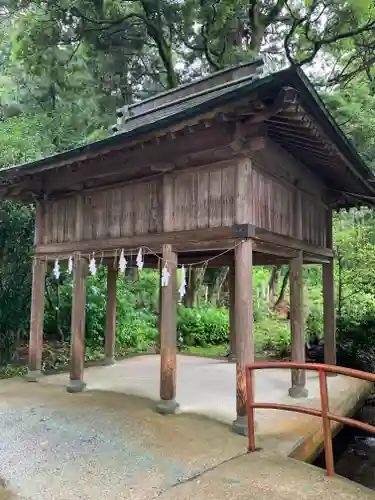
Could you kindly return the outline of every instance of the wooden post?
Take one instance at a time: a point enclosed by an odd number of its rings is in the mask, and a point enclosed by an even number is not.
[[[68,392],[74,393],[83,391],[85,387],[83,380],[85,345],[85,315],[86,293],[87,267],[87,261],[78,253],[74,258],[72,301],[71,334],[71,349],[70,372],[70,382],[67,388]]]
[[[37,381],[41,374],[42,355],[43,343],[44,309],[45,279],[47,263],[43,258],[34,258],[32,272],[32,287],[31,310],[29,342],[29,370],[26,377],[28,381],[33,382]],[[37,200],[35,204],[35,222],[34,243],[35,247],[43,241],[43,234],[44,208],[42,200]]]
[[[166,414],[175,413],[178,408],[178,404],[175,400],[176,392],[176,364],[177,342],[176,324],[177,290],[177,255],[173,250],[171,245],[167,244],[163,246],[162,254],[161,273],[166,263],[169,274],[168,285],[160,287],[160,358],[161,362],[160,369],[160,396],[161,400],[158,404],[156,409],[159,413]]]
[[[104,365],[112,365],[115,361],[115,351],[116,329],[116,295],[117,273],[117,268],[114,267],[113,264],[109,264],[107,274],[107,302],[106,321],[105,342],[105,346],[104,350],[105,352]]]
[[[292,352],[292,361],[305,363],[305,348],[304,325],[303,296],[303,278],[302,274],[303,268],[303,252],[300,250],[298,256],[292,259],[290,263],[290,314],[291,330]],[[289,390],[289,395],[296,398],[303,397],[307,397],[309,391],[305,388],[306,380],[306,374],[304,370],[292,370],[292,386]]]
[[[235,268],[233,264],[229,270],[228,280],[229,288],[229,352],[228,361],[232,361],[236,359],[236,341],[235,318]]]
[[[332,259],[329,263],[323,264],[323,297],[324,319],[324,360],[325,364],[336,365],[336,332],[335,309],[334,284],[334,264]],[[327,248],[332,248],[333,244],[332,229],[332,211],[330,208],[327,212],[326,237],[326,244]]]
[[[246,381],[246,365],[254,362],[253,320],[252,281],[252,240],[250,239],[240,243],[235,250],[235,305],[234,309],[236,341],[236,402],[237,418],[233,423],[233,430],[238,433],[243,435],[247,435],[247,404]]]
[[[45,283],[46,265],[46,261],[38,258],[34,258],[33,265],[32,288],[31,311],[29,347],[29,371],[27,375],[27,380],[34,383],[41,374],[42,351],[43,345],[44,302]]]

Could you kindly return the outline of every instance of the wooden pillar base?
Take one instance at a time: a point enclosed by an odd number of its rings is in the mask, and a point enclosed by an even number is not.
[[[66,389],[68,393],[77,393],[82,392],[84,391],[86,387],[86,383],[81,380],[71,380],[70,379],[69,384]]]
[[[248,420],[247,415],[243,416],[237,416],[236,421],[235,419],[232,423],[232,430],[237,434],[244,436],[248,436]]]
[[[29,382],[38,382],[38,380],[42,377],[43,377],[41,370],[28,370],[28,372],[25,376],[25,380],[26,380]]]
[[[159,413],[163,415],[168,415],[175,414],[179,412],[179,404],[174,400],[160,400],[158,404],[156,406],[156,411]]]
[[[293,385],[289,390],[289,396],[293,398],[307,398],[308,396],[308,390],[302,385]]]
[[[115,364],[116,362],[115,358],[113,357],[106,357],[105,359],[104,357],[103,364],[105,366],[110,366]]]

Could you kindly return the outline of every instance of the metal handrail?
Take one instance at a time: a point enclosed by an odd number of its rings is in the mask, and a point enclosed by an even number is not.
[[[246,365],[246,378],[248,425],[249,452],[255,451],[255,432],[254,409],[276,409],[290,411],[321,417],[323,424],[324,443],[327,475],[331,477],[335,475],[331,428],[330,421],[334,421],[342,424],[352,426],[370,432],[375,433],[375,426],[351,418],[335,415],[329,412],[329,408],[327,378],[327,373],[335,374],[339,374],[375,383],[375,374],[337,366],[311,363],[283,362],[266,362]],[[255,403],[254,398],[254,384],[253,371],[259,369],[276,369],[274,368],[293,369],[315,371],[319,372],[321,410],[316,409],[292,405],[272,403]]]

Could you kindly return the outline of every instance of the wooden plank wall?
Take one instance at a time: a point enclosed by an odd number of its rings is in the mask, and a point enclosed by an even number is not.
[[[296,238],[295,231],[295,198],[297,190],[292,183],[278,177],[262,166],[264,162],[271,162],[268,156],[254,154],[252,159],[246,158],[205,168],[170,174],[167,182],[168,202],[171,206],[171,213],[165,214],[163,208],[163,178],[159,177],[149,181],[83,194],[83,240],[112,238],[159,232],[163,232],[163,219],[166,231],[180,231],[201,228],[231,226],[235,223],[250,223],[273,232]],[[75,236],[77,198],[72,197],[58,200],[45,202],[44,223],[46,229],[43,243],[74,242]],[[326,207],[320,203],[315,194],[303,191],[302,196],[302,236],[305,241],[320,246],[325,246]]]

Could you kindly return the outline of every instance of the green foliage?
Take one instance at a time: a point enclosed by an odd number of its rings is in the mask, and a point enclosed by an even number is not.
[[[333,92],[327,92],[322,95],[323,99],[337,121],[356,147],[367,164],[375,171],[375,97],[373,91],[369,92],[368,82],[363,79],[357,79],[349,85],[338,89]]]
[[[289,321],[270,316],[266,319],[254,324],[254,341],[257,352],[271,351],[274,354],[280,357],[287,356],[290,352],[290,345],[291,339],[290,334]]]
[[[339,345],[338,358],[338,363],[347,367],[373,372],[375,371],[375,321],[373,313],[370,317],[363,316],[361,320],[351,318],[350,316],[343,316],[338,319],[337,328]]]
[[[28,329],[30,304],[31,276],[31,268],[32,264],[31,251],[33,228],[33,208],[27,205],[22,205],[15,203],[4,201],[0,203],[0,363],[10,360],[15,343],[24,336]]]
[[[220,345],[228,342],[229,320],[228,309],[201,309],[180,307],[178,313],[177,331],[182,340],[183,345],[194,346]]]
[[[233,0],[152,1],[147,0],[94,2],[83,0],[46,2],[42,0],[8,0],[6,4],[7,13],[0,28],[0,168],[35,159],[106,137],[115,118],[115,109],[213,70],[221,69],[261,53],[266,57],[266,70],[279,69],[287,60],[300,65],[312,63],[320,53],[319,63],[328,56],[329,78],[344,79],[348,85],[324,92],[323,97],[329,108],[366,161],[375,171],[375,109],[373,64],[375,8],[370,0],[325,1],[323,17],[320,2],[277,2]],[[342,322],[340,338],[345,348],[366,350],[364,332],[373,330],[368,318],[375,316],[375,216],[368,212],[339,214],[335,222],[335,242],[338,309]],[[0,362],[9,362],[17,344],[27,340],[29,321],[33,207],[7,202],[0,202]],[[157,338],[158,274],[144,270],[139,279],[131,274],[118,280],[117,349],[119,353],[149,349]],[[44,332],[46,342],[44,366],[58,368],[66,365],[69,353],[72,282],[64,273],[57,282],[48,272]],[[255,337],[258,351],[272,349],[282,357],[290,350],[289,322],[273,317],[267,289],[271,274],[270,268],[257,268],[253,274]],[[220,346],[228,342],[228,309],[210,307],[191,309],[179,307],[178,334],[188,346]],[[105,272],[88,279],[86,320],[87,360],[94,360],[103,354],[106,303],[106,285]],[[316,266],[304,271],[306,336],[322,336],[322,316],[321,275]],[[206,286],[211,303],[228,304],[228,295],[217,271],[208,270],[199,296],[202,305]],[[285,270],[281,270],[276,289],[277,294]],[[326,73],[318,75],[326,80]]]

